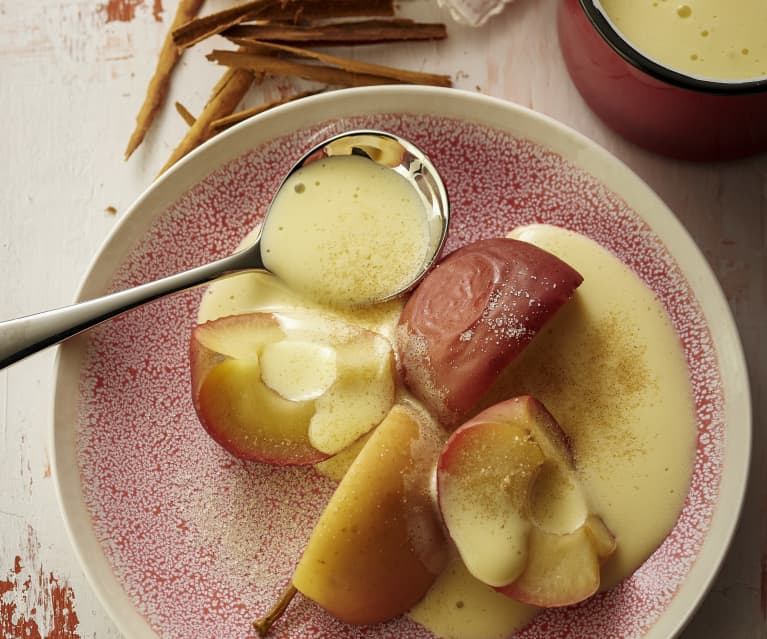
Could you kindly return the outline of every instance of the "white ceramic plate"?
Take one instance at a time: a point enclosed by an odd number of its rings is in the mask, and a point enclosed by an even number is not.
[[[546,613],[518,634],[525,639],[562,636],[669,637],[679,630],[704,595],[727,549],[743,499],[749,458],[751,421],[747,378],[738,334],[721,290],[696,246],[659,198],[620,162],[582,136],[549,119],[512,104],[460,91],[415,87],[376,87],[323,94],[267,112],[213,139],[152,185],[126,214],[95,259],[78,296],[84,299],[163,276],[228,254],[258,221],[287,168],[311,145],[333,133],[360,126],[387,129],[411,139],[429,154],[446,180],[454,212],[448,250],[477,238],[501,235],[520,223],[551,222],[583,232],[613,251],[652,287],[672,318],[690,364],[699,430],[696,464],[690,492],[677,527],[653,556],[627,581],[577,607]],[[265,610],[285,584],[333,485],[309,469],[279,470],[235,460],[213,443],[199,426],[190,399],[187,351],[200,294],[198,290],[150,304],[66,343],[60,348],[53,434],[54,470],[64,516],[82,565],[107,610],[126,637],[246,637],[250,620]],[[336,622],[308,600],[293,604],[291,622],[274,629],[277,637],[431,637],[423,628],[403,618],[365,631]]]

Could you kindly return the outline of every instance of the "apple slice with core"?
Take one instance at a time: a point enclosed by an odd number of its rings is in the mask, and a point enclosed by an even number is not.
[[[372,434],[340,483],[320,518],[293,576],[292,586],[278,604],[277,610],[254,624],[263,637],[297,589],[339,619],[352,624],[371,624],[385,621],[403,614],[423,597],[446,562],[446,541],[429,491],[433,469],[443,442],[442,432],[432,419],[410,407],[396,405]]]
[[[465,418],[502,371],[526,346],[562,305],[568,301],[583,278],[559,258],[529,243],[506,238],[479,240],[460,248],[443,259],[417,287],[404,307],[397,330],[397,346],[406,386],[447,426],[454,427]]]
[[[522,396],[494,405],[459,427],[448,440],[439,458],[436,474],[438,503],[446,527],[467,569],[477,578],[502,593],[526,603],[546,607],[569,605],[593,595],[600,585],[600,564],[615,550],[615,539],[600,517],[589,512],[587,500],[578,481],[568,439],[556,421],[539,401],[532,397]]]
[[[393,352],[388,341],[376,333],[335,320],[297,311],[293,313],[254,313],[225,317],[197,326],[192,335],[190,354],[194,405],[202,425],[219,444],[239,457],[276,464],[311,464],[327,458],[344,449],[380,422],[393,404],[395,392]]]

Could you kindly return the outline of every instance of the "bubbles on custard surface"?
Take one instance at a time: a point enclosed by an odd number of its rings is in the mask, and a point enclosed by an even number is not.
[[[600,5],[610,21],[627,42],[645,56],[672,70],[704,80],[732,82],[757,80],[767,75],[764,62],[767,58],[767,39],[763,37],[764,26],[767,22],[767,4],[760,0],[745,0],[738,4],[737,11],[722,12],[722,3],[717,0],[689,0],[685,2],[662,0],[647,2],[635,2],[631,0],[601,0]]]

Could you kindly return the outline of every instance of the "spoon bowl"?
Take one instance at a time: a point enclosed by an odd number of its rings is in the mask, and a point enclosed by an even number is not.
[[[0,369],[116,316],[156,299],[203,285],[218,279],[253,270],[268,270],[263,258],[263,245],[260,236],[254,244],[228,257],[152,282],[84,302],[0,323]],[[382,302],[401,294],[415,286],[438,258],[447,235],[450,213],[447,193],[439,174],[425,154],[410,142],[390,133],[374,130],[355,130],[336,135],[313,147],[296,162],[279,188],[266,214],[263,226],[268,222],[275,199],[293,174],[315,161],[338,156],[358,156],[395,171],[413,186],[424,207],[428,231],[427,250],[423,262],[408,281],[369,302]]]
[[[349,131],[327,140],[304,155],[286,176],[271,203],[258,240],[265,266],[293,290],[329,306],[361,306],[388,300],[410,289],[425,274],[439,254],[446,237],[449,209],[447,195],[435,168],[416,146],[384,131]]]

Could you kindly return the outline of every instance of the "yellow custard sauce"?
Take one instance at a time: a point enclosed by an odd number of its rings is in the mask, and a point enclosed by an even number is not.
[[[429,256],[429,229],[426,208],[421,196],[406,178],[390,168],[362,157],[350,155],[331,157],[312,162],[291,175],[277,194],[263,228],[262,240],[262,257],[267,268],[278,275],[293,289],[316,300],[335,305],[359,305],[386,298],[408,286],[421,271]]]
[[[701,78],[722,81],[753,80],[767,76],[767,3],[762,0],[740,0],[729,2],[718,0],[602,0],[596,4],[601,6],[609,20],[626,41],[642,53],[662,65],[674,70]]]
[[[578,477],[587,496],[589,510],[600,515],[617,539],[617,550],[602,568],[602,588],[608,588],[635,571],[664,539],[674,525],[685,499],[693,467],[696,442],[696,424],[688,371],[681,344],[662,306],[637,275],[601,246],[582,235],[544,224],[515,229],[510,236],[535,244],[565,260],[585,277],[576,294],[502,375],[483,402],[483,407],[516,395],[532,394],[543,402],[571,439]],[[425,598],[408,613],[411,618],[445,639],[503,639],[529,622],[540,611],[499,594],[470,575],[452,548],[450,561]],[[300,298],[272,275],[259,273],[238,276],[212,284],[203,299],[197,319],[202,322],[226,315],[297,308],[322,309],[317,303]],[[345,320],[375,330],[392,340],[403,302],[397,300],[383,305],[341,311]],[[345,451],[317,469],[337,479],[362,444],[355,444],[350,454]]]
[[[697,432],[690,378],[681,345],[668,316],[653,294],[629,268],[585,237],[551,226],[539,225],[516,230],[512,236],[535,244],[566,260],[584,276],[584,281],[572,304],[565,306],[553,322],[501,379],[498,387],[517,390],[523,385],[545,403],[571,438],[580,475],[590,497],[592,510],[601,514],[618,539],[618,550],[603,568],[603,582],[609,587],[634,570],[663,541],[675,522],[685,500],[693,470]]]

